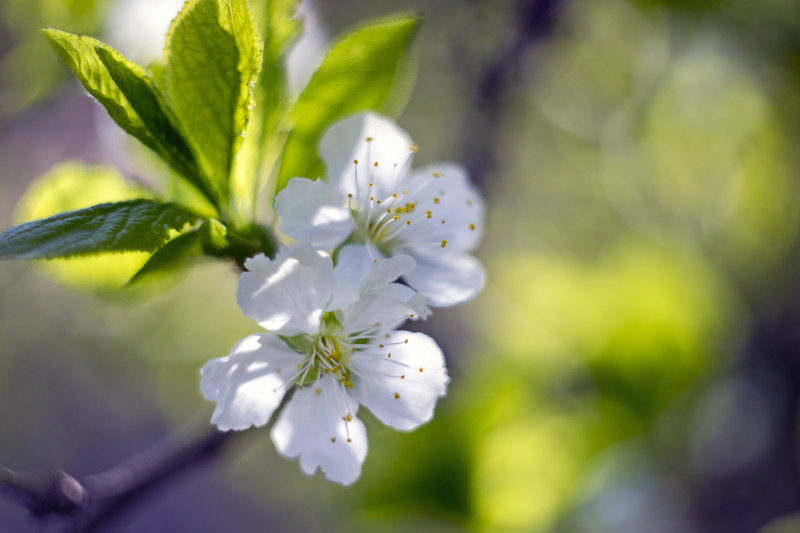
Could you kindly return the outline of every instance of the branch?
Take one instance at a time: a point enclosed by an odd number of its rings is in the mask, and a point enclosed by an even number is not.
[[[466,122],[462,153],[465,164],[475,184],[481,189],[485,197],[489,191],[486,183],[487,175],[495,167],[494,142],[498,135],[504,105],[515,85],[519,83],[521,77],[520,72],[525,59],[534,47],[549,36],[568,0],[520,0],[517,5],[516,27],[510,43],[497,57],[483,68],[475,82],[474,107]]]
[[[0,494],[28,510],[37,519],[59,518],[64,522],[64,531],[75,533],[87,533],[99,530],[143,498],[183,474],[218,458],[226,447],[243,432],[220,432],[214,428],[203,432],[200,436],[189,439],[171,436],[111,468],[100,473],[78,479],[60,470],[49,472],[16,473],[6,468],[0,468]],[[294,393],[293,387],[286,394],[266,426],[271,427],[282,409]]]

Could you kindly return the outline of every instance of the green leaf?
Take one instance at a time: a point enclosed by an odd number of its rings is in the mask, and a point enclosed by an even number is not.
[[[181,235],[168,242],[151,256],[147,262],[128,282],[129,287],[147,280],[177,272],[192,259],[196,259],[203,256],[204,252],[201,245],[200,234],[198,230],[192,230]]]
[[[407,53],[420,24],[420,18],[409,16],[395,16],[355,30],[335,43],[299,98],[292,111],[294,126],[283,151],[277,189],[281,190],[292,177],[300,176],[315,179],[321,175],[324,166],[316,155],[318,141],[323,131],[335,121],[358,111],[371,110],[387,113],[398,111],[410,88]]]
[[[142,67],[126,59],[118,52],[92,37],[80,36],[57,30],[50,29],[43,31],[51,43],[90,94],[96,98],[106,109],[111,117],[128,133],[135,137],[158,154],[215,205],[218,203],[199,171],[193,154],[187,143],[164,109],[157,89],[152,79]]]
[[[115,203],[105,203],[82,209],[56,215],[46,219],[33,221],[9,228],[0,235],[0,259],[32,259],[66,257],[112,252],[143,251],[151,252],[162,246],[170,237],[170,230],[182,230],[186,225],[197,222],[196,216],[170,203],[159,203],[145,198]]]
[[[264,40],[264,51],[261,71],[255,93],[257,104],[242,149],[235,165],[232,178],[231,191],[240,213],[249,215],[249,219],[241,220],[240,223],[251,223],[257,211],[256,201],[267,180],[272,174],[290,129],[289,112],[289,94],[286,76],[286,56],[302,30],[302,21],[294,17],[300,0],[267,0],[255,4],[254,8],[257,20],[261,21],[261,29]]]
[[[253,108],[253,89],[260,68],[263,46],[257,32],[246,0],[189,0],[173,22],[166,40],[163,76],[167,101],[196,152],[202,159],[206,174],[211,176],[216,195],[227,203],[231,170]]]

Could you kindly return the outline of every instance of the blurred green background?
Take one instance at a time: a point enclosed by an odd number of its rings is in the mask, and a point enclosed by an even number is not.
[[[800,532],[799,404],[800,396],[800,201],[800,3],[795,0],[563,0],[552,32],[529,47],[501,95],[490,128],[480,121],[479,80],[517,37],[519,3],[509,0],[319,0],[304,7],[309,33],[290,63],[291,80],[300,88],[331,36],[369,17],[411,8],[424,14],[417,85],[400,123],[421,147],[416,162],[471,159],[476,138],[491,157],[476,177],[488,200],[488,229],[480,255],[488,271],[487,287],[474,303],[439,311],[423,326],[445,349],[453,382],[432,423],[408,435],[384,428],[364,411],[371,445],[360,482],[346,489],[301,474],[296,464],[278,458],[265,430],[252,430],[216,463],[182,477],[129,510],[108,531],[173,531],[712,532]],[[123,280],[144,259],[133,254],[95,263],[0,263],[0,465],[23,471],[59,467],[79,477],[106,469],[177,429],[189,434],[205,426],[214,406],[199,393],[199,368],[210,358],[225,355],[238,339],[259,329],[235,305],[236,272],[227,264],[203,263],[174,285],[115,292],[101,288]],[[97,201],[125,198],[140,183],[166,183],[164,167],[118,130],[75,81],[37,30],[48,26],[101,37],[141,63],[155,60],[168,22],[181,2],[150,0],[4,0],[0,5],[0,227]],[[0,531],[38,531],[20,508],[0,500]]]

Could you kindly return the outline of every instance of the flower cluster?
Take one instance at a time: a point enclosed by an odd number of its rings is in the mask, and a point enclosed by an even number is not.
[[[409,431],[431,420],[437,399],[445,395],[449,379],[440,347],[428,335],[396,329],[406,321],[428,318],[430,307],[445,307],[470,300],[483,286],[484,273],[479,263],[471,254],[480,240],[483,218],[482,197],[470,184],[464,171],[455,164],[437,164],[412,172],[410,166],[417,146],[392,121],[374,114],[360,114],[333,125],[320,140],[320,152],[327,168],[327,182],[294,177],[276,199],[281,231],[298,242],[271,259],[261,255],[249,259],[238,284],[237,299],[242,310],[268,332],[243,338],[228,356],[212,360],[202,368],[202,393],[217,404],[212,420],[222,431],[266,425],[290,388],[297,389],[273,425],[270,435],[280,455],[299,459],[301,469],[311,476],[319,467],[329,480],[348,485],[358,478],[367,452],[366,428],[356,415],[361,404],[385,424],[401,431]]]

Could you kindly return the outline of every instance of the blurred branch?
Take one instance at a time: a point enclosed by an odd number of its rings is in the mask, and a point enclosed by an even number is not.
[[[78,533],[87,533],[100,530],[120,514],[145,497],[182,474],[216,459],[235,437],[245,433],[236,431],[220,432],[214,428],[192,439],[182,439],[171,436],[115,466],[98,474],[78,479],[60,470],[49,472],[17,473],[5,468],[0,468],[0,494],[28,510],[37,519],[59,518],[63,520],[65,532]],[[266,427],[271,427],[279,413],[294,393],[293,387],[285,395],[280,406],[276,409]]]
[[[551,34],[568,0],[520,0],[517,5],[515,30],[508,46],[483,68],[475,81],[474,105],[465,122],[462,156],[474,182],[486,197],[490,189],[486,185],[487,176],[495,166],[494,142],[498,135],[504,105],[516,84],[520,82],[522,66],[527,55],[541,42]]]

